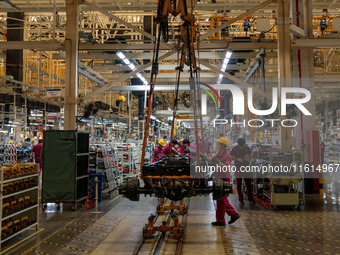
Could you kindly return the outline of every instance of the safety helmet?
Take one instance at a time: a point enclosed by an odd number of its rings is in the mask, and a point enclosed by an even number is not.
[[[183,138],[179,141],[183,142],[184,138]]]
[[[34,138],[33,139],[32,137],[31,142],[34,142]]]
[[[118,98],[118,102],[119,101],[125,102],[126,100],[125,96],[120,95]]]
[[[222,144],[226,145],[227,148],[229,145],[229,141],[226,137],[222,137],[220,138],[219,138],[217,142]]]
[[[164,140],[162,139],[158,141],[158,144],[164,147],[166,144]]]
[[[9,141],[9,144],[13,144],[13,141]]]

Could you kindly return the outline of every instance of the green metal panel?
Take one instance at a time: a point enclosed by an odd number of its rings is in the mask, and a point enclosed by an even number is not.
[[[88,153],[89,151],[89,133],[82,132],[78,132],[77,135],[77,143],[78,153]]]
[[[43,156],[43,177],[42,200],[45,202],[52,202],[56,200],[63,202],[73,202],[76,200],[75,195],[76,173],[75,175],[76,167],[76,131],[44,131]]]

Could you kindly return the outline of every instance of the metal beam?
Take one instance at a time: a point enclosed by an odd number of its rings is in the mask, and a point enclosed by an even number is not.
[[[107,84],[98,79],[94,76],[92,75],[80,68],[78,68],[78,73],[84,76],[93,81],[102,86],[104,86]]]
[[[116,54],[102,53],[79,53],[79,59],[84,60],[90,60],[94,59],[99,60],[116,60],[120,59]],[[153,55],[153,52],[137,52],[133,53],[128,52],[124,55],[129,59],[152,59]],[[221,52],[200,52],[200,59],[224,59],[225,55],[225,51]],[[245,52],[247,53],[239,52],[234,52],[231,57],[231,59],[246,58],[244,59],[253,58],[257,55],[257,52]],[[267,58],[277,58],[277,52],[267,52],[266,55]],[[53,59],[65,59],[58,53],[53,55]],[[166,59],[171,60],[177,60],[177,56],[173,55]],[[164,55],[165,53],[160,52],[160,56]],[[0,56],[1,58],[1,51]]]
[[[61,107],[62,105],[62,104],[52,101],[45,99],[44,99],[41,97],[37,97],[33,96],[20,93],[18,93],[12,90],[8,90],[6,89],[0,88],[0,92],[16,95],[21,95],[22,97],[26,97],[27,99],[31,99],[37,101],[44,102],[55,105]]]
[[[338,48],[340,45],[340,39],[324,39],[319,38],[315,39],[297,39],[294,41],[292,41],[292,48],[297,48],[301,49],[306,48]]]
[[[271,95],[262,91],[259,89],[253,86],[234,76],[222,71],[216,67],[212,65],[205,60],[200,60],[200,64],[210,68],[211,70],[217,72],[215,73],[221,74],[226,77],[238,84],[243,86],[253,88],[253,91],[258,94],[268,98],[271,98]]]
[[[267,41],[269,42],[233,42],[229,43],[229,45],[228,49],[233,50],[252,50],[261,49],[261,48],[270,50],[271,49],[277,49],[277,42]]]
[[[0,49],[18,50],[23,49],[31,49],[41,51],[59,51],[64,49],[64,43],[52,40],[47,40],[49,41],[12,41],[0,42]]]
[[[148,12],[154,14],[157,9],[157,1],[149,2],[141,1],[142,5],[137,7],[136,3],[128,5],[126,4],[127,2],[120,1],[121,6],[124,10],[124,14],[128,11],[135,12],[141,8],[144,12]],[[49,3],[47,4],[39,4],[36,9],[30,5],[26,5],[24,6],[20,5],[20,11],[27,13],[53,13],[53,5]],[[207,2],[208,3],[200,4],[195,6],[195,11],[200,11],[198,10],[216,12],[216,10],[221,10],[225,9],[225,5],[223,2],[219,3],[218,2],[214,4]],[[239,2],[234,2],[229,6],[234,10],[246,10],[255,5],[256,4],[250,4],[246,7],[243,2],[237,3]],[[100,4],[100,7],[108,11],[114,11],[118,12],[120,11],[119,7],[112,4],[112,1],[107,1],[105,5],[105,3]],[[1,12],[5,13],[6,12],[17,12],[18,10],[11,8],[2,8]],[[65,5],[58,4],[57,8],[59,12],[65,12],[66,10]],[[91,9],[86,6],[82,6],[82,11],[91,11]],[[328,4],[324,4],[319,8],[328,8]],[[21,0],[24,1],[29,1],[27,0]],[[39,0],[34,0],[37,2]]]
[[[159,79],[166,79],[169,81],[175,81],[176,79],[176,72],[174,71],[170,73],[168,72],[162,72],[158,73],[157,77],[157,81]],[[200,77],[203,78],[213,78],[211,79],[217,78],[217,75],[213,72],[208,72],[204,71],[206,72],[200,72]],[[120,78],[122,74],[120,73],[114,73],[116,74],[112,74],[106,75],[106,77],[112,79],[112,78],[116,79]],[[186,71],[182,72],[181,74],[181,78],[185,79],[186,78],[190,78],[190,74],[187,69]]]
[[[112,87],[107,91],[148,91],[150,90],[150,86],[142,86],[135,85],[131,86],[118,86]],[[156,85],[155,87],[155,91],[161,91],[165,92],[166,91],[175,91],[176,87],[175,85]],[[228,84],[211,84],[211,88],[212,87],[216,90],[226,90],[226,85]],[[190,89],[190,85],[180,85],[179,88],[180,91],[189,91]]]
[[[242,77],[245,82],[247,82],[251,77],[257,69],[259,66],[259,61],[256,61],[252,63],[249,67],[249,68],[245,73],[243,77]]]
[[[5,60],[6,58],[6,54],[4,52],[0,51],[0,58],[1,58]]]
[[[118,72],[125,71],[130,71],[131,69],[126,65],[118,66],[114,64],[102,64],[104,65],[99,65],[95,66],[95,70],[98,72],[105,71],[120,71]],[[235,64],[230,64],[227,66],[227,70],[246,70],[248,66],[249,65],[243,64],[239,65]],[[159,67],[159,71],[166,70],[171,70],[175,71],[175,68],[179,66],[175,64],[160,64]],[[201,70],[205,71],[210,70],[209,68],[205,67],[201,67]],[[184,66],[183,70],[189,70],[189,68],[188,66]],[[277,68],[277,65],[269,65],[274,67],[271,68]],[[151,67],[149,67],[144,70],[151,70]]]
[[[229,44],[225,42],[201,42],[199,47],[200,51],[215,50],[219,50],[224,51],[228,49],[235,50],[254,50],[263,48],[266,49],[277,49],[277,43],[273,40],[266,42],[257,42],[256,40],[252,42],[230,42]],[[117,50],[126,51],[154,51],[154,44],[101,44],[83,43],[79,43],[79,50],[84,51],[119,51]],[[169,45],[160,45],[160,49],[161,51],[165,50],[169,50],[170,47],[172,47],[170,43]]]
[[[290,27],[290,31],[294,34],[303,38],[307,36],[307,34],[305,30],[293,24],[291,24]]]
[[[243,77],[243,79],[246,83],[253,74],[259,66],[259,60],[261,60],[261,54],[265,53],[263,49],[261,49],[253,60],[250,64]]]
[[[144,70],[148,67],[152,65],[152,62],[148,62],[150,63],[145,64],[142,66],[141,66],[135,70],[127,74],[121,75],[122,76],[109,84],[106,85],[87,95],[83,98],[84,100],[91,99],[92,97],[97,95],[103,93],[110,88],[124,81],[130,77]],[[178,51],[174,50],[170,52],[169,52],[166,54],[160,57],[159,57],[158,61],[160,62]]]
[[[329,4],[328,8],[331,9],[334,5],[337,1],[338,3],[338,0],[333,0],[332,3]]]
[[[20,50],[21,49],[31,49],[41,51],[59,51],[65,49],[65,44],[57,41],[50,40],[46,41],[22,41],[0,42],[0,49]],[[262,48],[267,49],[277,49],[277,42],[249,42],[241,43],[239,42],[229,43],[229,48],[227,43],[210,43],[202,42],[200,45],[200,51],[209,50],[224,50],[228,49],[233,50],[253,50]],[[119,50],[126,51],[153,51],[154,47],[153,44],[103,44],[81,43],[79,45],[79,50],[84,51],[115,51]],[[301,48],[299,49],[308,48],[337,48],[340,44],[340,39],[323,39],[319,38],[317,39],[297,39],[292,41],[292,48]],[[86,53],[81,55],[83,59],[93,59],[90,54],[101,54],[99,53],[90,53],[88,57]],[[234,58],[248,58],[246,55],[253,53],[235,53],[241,55]],[[139,54],[149,54],[147,53],[130,53],[131,56],[127,55],[128,58],[133,58],[134,54],[138,59]],[[160,50],[168,50],[171,46],[170,44],[165,46],[160,46]],[[144,58],[146,56],[140,55],[140,59]],[[116,59],[116,56],[112,55],[112,59]],[[200,55],[205,54],[202,51]],[[214,52],[213,54],[218,54],[218,52]],[[54,58],[58,58],[55,54]],[[272,57],[275,57],[275,52]]]
[[[81,75],[83,75],[88,78],[102,86],[103,86],[108,83],[108,82],[105,77],[104,77],[100,74],[91,68],[87,66],[82,62],[79,62],[79,66],[78,71]],[[60,59],[65,59],[66,57],[65,53],[64,52],[60,52],[59,55],[62,58]],[[78,60],[79,58],[79,52],[78,54]],[[53,56],[52,57],[53,59]]]
[[[200,36],[199,39],[202,40],[219,31],[229,26],[233,23],[243,18],[248,16],[258,10],[272,3],[274,1],[272,0],[268,0],[256,6],[242,14],[227,22],[214,29],[213,29],[206,33]]]

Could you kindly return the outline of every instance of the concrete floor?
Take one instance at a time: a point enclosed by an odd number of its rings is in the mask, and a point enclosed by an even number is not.
[[[340,254],[340,178],[326,180],[324,196],[314,195],[307,195],[306,205],[295,211],[287,210],[274,211],[270,209],[266,210],[259,204],[239,204],[236,195],[232,195],[228,198],[241,215],[241,219],[233,225],[222,227],[212,227],[209,222],[214,221],[214,205],[210,197],[201,197],[191,198],[188,213],[182,250],[183,254],[308,254]],[[126,199],[114,196],[110,199],[101,201],[100,209],[103,213],[97,214],[80,210],[73,212],[66,208],[58,211],[52,203],[45,212],[40,214],[39,230],[29,230],[7,242],[3,244],[1,254],[92,254],[96,255],[113,254],[132,254],[142,239],[142,228],[151,212],[154,212],[157,202],[157,198],[141,197],[141,202],[132,202]]]

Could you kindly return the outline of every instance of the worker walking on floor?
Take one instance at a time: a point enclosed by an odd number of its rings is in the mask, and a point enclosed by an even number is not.
[[[252,153],[250,148],[246,145],[246,142],[244,138],[241,138],[237,140],[238,145],[233,148],[232,149],[230,153],[233,158],[235,162],[236,170],[235,174],[237,186],[237,190],[240,204],[241,203],[245,202],[244,201],[242,189],[242,181],[243,179],[246,187],[248,200],[250,202],[254,202],[252,183],[252,179],[244,173],[240,173],[240,168],[243,166],[248,166],[250,162],[251,154]]]
[[[158,142],[158,145],[155,147],[154,152],[153,162],[157,161],[161,158],[162,154],[163,147],[166,145],[164,140],[162,139],[161,138]]]
[[[231,218],[228,224],[231,224],[241,217],[239,214],[228,201],[228,197],[227,196],[217,201],[216,216],[216,221],[211,223],[214,226],[226,226],[225,214],[227,213]],[[209,163],[213,163],[222,166],[227,166],[231,165],[232,158],[226,149],[229,145],[229,140],[225,137],[221,137],[217,142],[217,154],[210,159],[206,158]],[[225,173],[216,173],[215,177],[220,178],[224,181],[230,183],[230,171]]]

